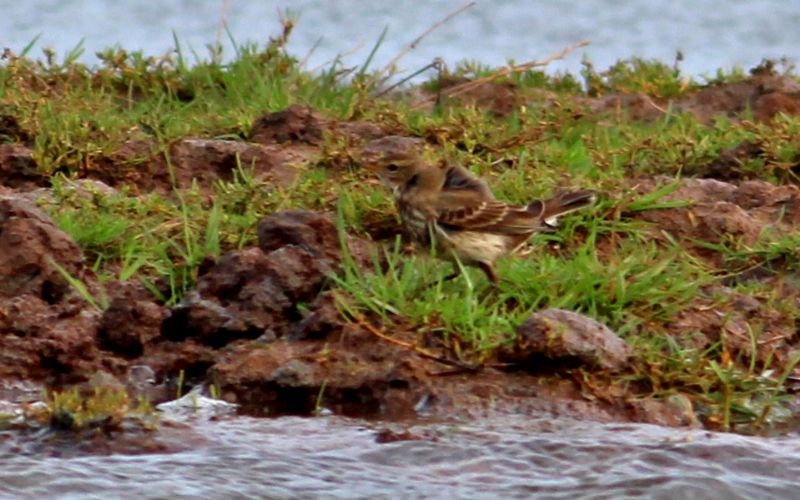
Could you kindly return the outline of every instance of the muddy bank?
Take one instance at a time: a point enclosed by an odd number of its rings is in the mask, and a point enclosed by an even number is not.
[[[423,109],[433,109],[437,103],[447,105],[471,105],[484,109],[497,116],[507,116],[524,106],[539,107],[571,105],[575,114],[602,114],[611,117],[650,121],[675,113],[689,113],[706,125],[721,117],[737,121],[743,118],[743,114],[748,113],[757,121],[768,122],[779,114],[800,115],[800,85],[794,78],[775,73],[770,62],[751,70],[751,75],[739,81],[708,85],[682,93],[675,97],[660,97],[641,92],[621,92],[603,89],[593,89],[594,96],[572,96],[565,100],[557,92],[521,88],[512,83],[444,77],[439,83],[437,92],[421,91],[415,94],[415,105]]]
[[[78,245],[36,205],[47,199],[48,179],[38,174],[28,139],[19,132],[16,142],[0,150],[0,380],[29,380],[55,388],[90,382],[97,373],[108,373],[133,392],[145,393],[157,403],[174,396],[179,375],[187,385],[213,383],[223,398],[257,414],[310,414],[323,408],[342,414],[391,418],[423,414],[481,414],[492,411],[547,412],[608,421],[638,421],[672,425],[695,425],[702,420],[703,402],[681,394],[657,400],[646,396],[653,388],[619,382],[644,366],[625,339],[601,324],[573,312],[553,309],[537,312],[518,327],[514,342],[479,362],[461,359],[451,342],[401,326],[387,332],[375,317],[348,317],[340,309],[330,275],[340,272],[346,258],[365,272],[380,272],[370,255],[393,234],[384,227],[366,225],[369,234],[340,236],[333,213],[284,209],[262,219],[257,226],[258,244],[226,253],[200,266],[196,286],[177,304],[169,308],[139,281],[100,283]],[[189,188],[194,181],[206,193],[215,182],[230,180],[240,164],[248,164],[259,179],[276,186],[289,185],[297,176],[299,166],[315,160],[333,170],[348,158],[322,158],[323,138],[330,134],[356,146],[395,131],[376,124],[334,121],[303,105],[257,119],[245,141],[186,138],[160,152],[149,139],[136,136],[116,151],[92,161],[81,174],[113,189],[127,187],[170,194],[173,188]],[[777,186],[724,173],[736,169],[736,156],[758,154],[758,148],[724,153],[708,170],[723,180],[689,177],[663,199],[687,204],[644,210],[601,214],[646,223],[655,240],[685,240],[689,248],[712,266],[722,266],[727,255],[710,245],[733,239],[754,245],[766,230],[793,234],[800,229],[800,190],[794,185]],[[705,289],[670,327],[676,338],[690,336],[701,350],[725,338],[732,357],[773,359],[777,369],[787,366],[799,343],[794,316],[774,309],[760,297],[734,293],[722,286]],[[800,110],[792,104],[800,94],[781,77],[757,75],[743,82],[699,90],[672,104],[705,120],[719,112],[735,116],[750,108],[759,120]],[[659,112],[665,104],[618,95],[581,101],[591,112],[602,113],[624,106],[635,116],[642,102]],[[781,276],[781,255],[765,267],[744,270],[730,279],[779,280],[787,296],[796,297],[799,290]],[[473,96],[478,106],[487,101],[497,115],[524,102],[505,85],[490,98]],[[650,178],[633,180],[629,188],[642,196],[661,188],[667,179]],[[146,366],[154,375],[144,386],[131,375]],[[747,327],[754,322],[762,327],[758,342],[753,343]],[[106,304],[94,303],[88,297],[103,297]],[[658,117],[649,111],[640,118]]]

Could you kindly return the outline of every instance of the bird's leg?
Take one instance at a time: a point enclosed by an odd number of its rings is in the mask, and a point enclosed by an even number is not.
[[[495,288],[499,283],[499,278],[491,264],[484,262],[479,262],[478,267],[484,272],[491,283]]]

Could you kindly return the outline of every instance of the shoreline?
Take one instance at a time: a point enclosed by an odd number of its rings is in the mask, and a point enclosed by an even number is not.
[[[800,235],[799,152],[793,139],[800,113],[800,82],[768,65],[702,86],[659,62],[635,60],[583,76],[549,76],[537,70],[455,74],[376,99],[367,73],[346,84],[342,74],[309,75],[283,50],[284,36],[262,50],[245,51],[226,68],[210,64],[187,68],[173,61],[109,52],[105,64],[93,70],[10,57],[0,68],[0,181],[0,340],[0,381],[34,381],[58,391],[74,386],[88,399],[98,386],[127,393],[126,406],[143,394],[155,404],[199,384],[212,384],[218,397],[260,414],[313,414],[323,407],[338,414],[395,418],[426,412],[441,416],[488,411],[552,412],[605,421],[631,421],[745,431],[769,428],[771,417],[794,414],[792,372],[798,360],[799,265],[794,253]],[[359,166],[359,151],[367,142],[390,134],[418,138],[432,161],[461,163],[486,179],[499,197],[519,204],[574,185],[598,190],[602,199],[590,212],[570,216],[554,234],[534,236],[527,254],[502,261],[499,299],[482,299],[488,284],[478,275],[443,283],[449,267],[403,248],[392,201]],[[619,366],[608,367],[605,341],[532,348],[518,328],[532,313],[560,309],[573,311],[607,326],[632,352]],[[136,381],[131,368],[145,366],[153,377]],[[419,286],[432,276],[440,282],[430,290]]]

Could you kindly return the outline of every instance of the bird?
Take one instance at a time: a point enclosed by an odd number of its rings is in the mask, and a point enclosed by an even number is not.
[[[414,241],[434,250],[436,256],[459,261],[464,265],[479,267],[494,286],[500,282],[495,269],[495,262],[503,256],[512,254],[525,244],[533,233],[555,227],[557,217],[591,205],[596,200],[596,193],[590,189],[565,192],[548,199],[534,201],[526,205],[512,205],[495,198],[486,181],[475,176],[461,165],[447,165],[442,167],[425,162],[416,141],[402,136],[389,136],[369,142],[361,151],[362,164],[391,189],[404,228]]]

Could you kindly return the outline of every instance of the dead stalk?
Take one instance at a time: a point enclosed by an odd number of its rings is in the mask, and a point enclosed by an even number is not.
[[[587,46],[589,42],[585,40],[565,48],[558,53],[550,56],[542,60],[537,60],[500,69],[494,73],[485,77],[460,84],[450,87],[442,91],[442,95],[450,97],[454,97],[481,85],[507,75],[526,71],[536,67],[541,67],[549,64],[554,61],[562,59],[571,52],[579,48]]]
[[[387,335],[379,329],[372,325],[362,316],[359,315],[354,318],[358,324],[377,337],[383,340],[399,346],[414,352],[424,358],[428,359],[450,366],[458,368],[460,370],[473,372],[478,370],[482,367],[479,365],[474,365],[465,363],[455,360],[448,359],[431,353],[421,348],[414,344],[408,343],[391,337]]]
[[[225,27],[227,22],[227,18],[230,6],[230,0],[224,0],[221,12],[220,17],[218,28],[216,36],[215,53],[220,55],[222,48],[222,38]]]
[[[433,25],[415,39],[399,53],[383,68],[376,75],[376,80],[386,73],[391,71],[399,60],[403,58],[406,54],[415,49],[422,40],[431,33],[446,23],[451,19],[460,14],[469,8],[473,7],[477,3],[474,1],[470,1],[450,13],[442,19]]]

